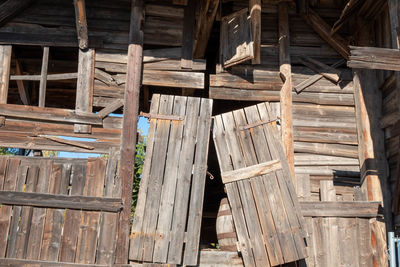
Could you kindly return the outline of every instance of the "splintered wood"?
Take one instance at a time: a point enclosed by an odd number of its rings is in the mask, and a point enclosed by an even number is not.
[[[211,120],[212,100],[199,98],[161,95],[153,95],[150,111],[152,115],[148,136],[146,155],[132,231],[129,258],[136,261],[145,262],[193,265],[197,265],[199,246],[201,219],[205,181],[207,166],[207,159]],[[184,120],[169,120],[167,116],[155,116],[162,115],[184,116]]]
[[[305,232],[305,224],[290,175],[289,167],[285,157],[276,126],[271,124],[253,124],[259,121],[271,121],[272,118],[268,102],[216,116],[214,120],[214,141],[222,174],[245,169],[254,166],[258,168],[263,163],[267,162],[259,176],[225,183],[228,198],[232,208],[233,218],[239,241],[239,246],[245,266],[275,266],[307,257],[306,251]],[[243,130],[238,130],[249,124],[255,127]],[[270,172],[265,171],[265,166],[270,166]],[[280,166],[276,167],[278,161]]]

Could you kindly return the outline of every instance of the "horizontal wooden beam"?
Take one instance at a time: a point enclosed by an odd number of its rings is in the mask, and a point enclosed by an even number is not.
[[[77,79],[78,74],[76,73],[63,73],[61,74],[48,74],[47,77],[47,81],[65,80],[76,79]],[[9,80],[24,81],[40,81],[41,75],[11,75]]]
[[[114,212],[118,212],[122,207],[122,200],[117,198],[90,197],[86,196],[79,196],[57,195],[38,193],[26,192],[4,191],[0,191],[0,203],[9,205],[30,206],[49,208],[61,208],[79,210],[101,211]]]
[[[146,117],[150,119],[167,120],[171,120],[182,121],[184,120],[184,116],[172,115],[154,114],[147,113],[141,112],[140,111],[140,116]]]
[[[55,121],[63,123],[77,123],[95,125],[102,125],[103,123],[102,118],[95,114],[89,113],[81,113],[77,114],[74,110],[54,108],[39,107],[19,105],[7,104],[0,104],[0,115],[8,117],[30,119],[38,120],[43,121]]]
[[[323,201],[319,202],[300,202],[300,204],[303,216],[308,217],[354,217],[371,218],[379,216],[382,214],[380,208],[381,210],[380,202],[364,202],[359,201],[343,202],[332,202]]]
[[[271,161],[270,161],[251,166],[221,173],[222,181],[224,184],[246,179],[248,179],[266,174],[273,172],[282,168],[281,162],[278,160],[273,160]]]
[[[142,82],[143,85],[159,86],[166,87],[174,87],[187,88],[200,89],[204,89],[205,83],[205,73],[194,72],[170,71],[148,70],[144,69],[143,73]]]
[[[400,50],[396,49],[383,48],[373,47],[362,47],[350,46],[350,57],[347,65],[352,68],[369,69],[376,69],[387,70],[400,71]]]

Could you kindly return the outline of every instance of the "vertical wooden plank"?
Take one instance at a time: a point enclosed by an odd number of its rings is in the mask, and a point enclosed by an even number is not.
[[[197,19],[195,34],[195,43],[194,58],[203,58],[205,54],[208,43],[211,33],[213,25],[217,12],[219,6],[220,0],[206,0],[204,1],[199,1],[200,8],[199,15]]]
[[[12,217],[10,225],[9,240],[7,244],[7,258],[15,258],[16,250],[17,233],[22,207],[20,206],[13,206]],[[21,192],[25,190],[24,189],[28,168],[27,166],[20,166],[21,161],[16,162],[11,157],[10,160],[7,172],[7,176],[12,175],[17,176],[13,179],[17,179],[17,183],[15,189],[15,191]]]
[[[357,242],[359,253],[359,262],[360,266],[373,266],[373,259],[371,239],[371,232],[369,219],[365,218],[356,218],[357,236]],[[362,191],[360,187],[355,187],[355,201],[367,201],[367,195]]]
[[[129,259],[137,260],[142,257],[142,241],[143,237],[141,232],[142,230],[146,204],[148,187],[150,176],[151,165],[153,154],[155,139],[155,135],[157,127],[157,120],[153,119],[154,120],[150,120],[150,124],[148,132],[147,146],[146,151],[145,160],[142,172],[142,177],[140,183],[140,189],[138,194],[138,198],[132,226],[132,232],[130,249],[129,254]],[[159,112],[160,96],[159,94],[153,94],[152,101],[150,109],[150,114],[156,114]]]
[[[155,140],[153,156],[151,161],[152,163],[150,173],[152,179],[151,184],[152,186],[148,187],[144,218],[143,230],[142,231],[144,235],[143,242],[143,261],[152,262],[155,238],[154,233],[156,232],[157,220],[159,209],[162,185],[163,184],[164,174],[167,152],[171,122],[168,120],[158,120],[157,125],[157,130]],[[160,105],[159,114],[171,114],[173,109],[173,96],[162,95],[160,99]]]
[[[337,218],[323,218],[322,221],[323,225],[324,233],[328,241],[327,243],[330,247],[327,247],[328,255],[328,266],[339,266],[339,260],[341,256],[340,253],[338,226],[338,222]],[[336,191],[333,184],[333,180],[324,180],[320,182],[320,191],[321,201],[336,201]]]
[[[193,63],[193,59],[194,37],[194,30],[196,5],[197,1],[195,0],[188,0],[188,3],[184,10],[183,30],[182,33],[183,34],[182,39],[183,40],[182,45],[181,68],[188,69],[192,69]]]
[[[141,82],[142,66],[143,38],[143,33],[141,29],[143,14],[143,0],[133,0],[131,7],[131,16],[130,25],[129,44],[127,62],[127,74],[124,98],[124,108],[123,127],[121,145],[121,153],[120,170],[119,175],[122,181],[122,193],[123,209],[120,215],[118,230],[118,244],[116,254],[116,264],[124,264],[128,262],[129,238],[129,229],[131,213],[133,178],[133,170],[136,145],[137,126],[139,103],[139,98]]]
[[[21,217],[18,226],[16,240],[15,255],[14,253],[15,258],[19,258],[21,259],[26,257],[27,251],[28,240],[30,233],[30,227],[32,222],[32,218],[33,208],[28,206],[23,206],[21,212]],[[37,186],[39,175],[39,166],[29,166],[28,173],[27,177],[26,182],[25,192],[34,192]]]
[[[184,130],[181,150],[180,153],[180,160],[178,168],[177,188],[176,188],[174,208],[173,216],[173,220],[171,228],[171,232],[174,233],[171,237],[169,253],[168,254],[168,263],[177,264],[181,264],[183,245],[189,198],[191,177],[193,168],[193,161],[195,150],[196,135],[198,126],[198,119],[200,107],[200,98],[196,98],[188,97],[187,106],[184,124]]]
[[[116,237],[119,214],[113,213],[103,212],[101,216],[100,232],[97,251],[96,260],[96,264],[113,264],[115,259]],[[109,157],[107,165],[107,170],[105,188],[105,192],[104,197],[121,197],[121,187],[122,185],[116,174],[117,170],[117,166],[119,159],[119,151],[111,150],[109,154]]]
[[[42,242],[46,212],[46,208],[33,208],[32,215],[32,222],[30,228],[30,233],[27,245],[26,259],[38,260],[40,257],[40,250]],[[42,193],[48,193],[50,181],[50,177],[52,170],[52,159],[41,159],[39,166],[39,175],[35,192]]]
[[[47,47],[43,47],[43,54],[42,61],[41,74],[39,86],[39,99],[38,106],[41,107],[45,107],[46,92],[47,82],[48,65],[49,57],[49,47],[45,46]]]
[[[40,259],[50,261],[57,261],[61,245],[62,231],[64,220],[64,209],[47,209],[44,227],[43,237],[41,247]],[[53,163],[50,183],[49,190],[50,194],[58,194],[65,195],[68,193],[68,189],[72,167],[70,163]]]
[[[9,231],[10,227],[10,223],[11,217],[12,206],[6,205],[1,205],[0,208],[0,258],[5,258]],[[13,175],[9,175],[7,169],[8,165],[9,165],[8,161],[8,157],[1,157],[0,160],[0,190],[7,190],[14,191],[16,186],[17,178],[17,170],[10,169],[10,171],[13,171]]]
[[[363,266],[359,264],[359,256],[357,238],[357,218],[337,218],[338,224],[339,235],[340,245],[340,266]]]
[[[9,85],[9,81],[11,64],[12,50],[12,46],[10,45],[1,45],[0,48],[0,58],[1,62],[0,67],[1,67],[0,72],[0,77],[1,81],[0,86],[0,103],[2,104],[6,104],[7,102]],[[0,116],[0,125],[4,124],[5,117]]]
[[[241,204],[237,183],[229,183],[225,185],[227,193],[228,193],[232,210],[232,214],[239,242],[239,246],[243,259],[245,266],[255,266],[253,254],[250,244],[249,237],[247,230],[245,218],[243,212],[243,208]],[[221,171],[226,171],[233,170],[233,164],[230,157],[226,155],[230,155],[229,148],[225,138],[225,130],[224,125],[222,120],[222,116],[216,116],[214,119],[214,124],[213,137],[220,165]]]
[[[75,15],[76,25],[77,35],[80,49],[87,49],[88,47],[88,32],[86,14],[85,4],[85,0],[74,0]]]
[[[251,23],[251,27],[252,35],[254,43],[253,45],[254,53],[254,57],[252,60],[252,64],[260,64],[261,62],[260,52],[261,48],[261,0],[249,0],[249,6]]]
[[[64,227],[61,245],[59,260],[63,262],[74,262],[77,245],[78,232],[76,228],[78,224],[79,226],[81,215],[81,211],[67,209],[65,215]],[[77,164],[72,166],[71,175],[71,195],[82,195],[85,183],[86,177],[86,164]]]
[[[75,261],[76,263],[91,264],[95,263],[100,217],[100,212],[82,211],[80,223]],[[106,171],[106,160],[103,158],[90,158],[88,161],[85,183],[83,193],[84,196],[103,197],[104,184]]]
[[[205,184],[206,180],[207,162],[209,144],[212,109],[212,100],[208,99],[202,99],[201,102],[200,115],[198,123],[197,142],[193,170],[192,187],[190,197],[189,213],[187,227],[187,240],[185,248],[185,253],[183,263],[185,265],[198,265],[198,256],[199,252],[201,223]]]
[[[78,69],[77,87],[75,109],[77,113],[82,112],[92,112],[93,91],[94,73],[94,49],[88,49],[86,50],[79,50]],[[74,124],[74,132],[79,133],[91,133],[91,125],[86,125]]]
[[[167,156],[166,160],[165,179],[162,189],[156,234],[158,238],[156,238],[155,243],[153,259],[154,262],[167,262],[169,241],[170,239],[170,231],[173,219],[173,212],[175,197],[178,175],[178,168],[180,160],[180,152],[183,139],[184,122],[182,121],[171,122],[170,138],[169,139]],[[174,99],[173,115],[184,116],[186,112],[187,98],[175,96]],[[154,161],[153,164],[157,164]]]
[[[280,74],[283,81],[283,85],[280,92],[281,112],[280,110],[281,118],[281,127],[282,141],[286,156],[290,169],[290,171],[294,184],[296,184],[295,178],[294,165],[293,122],[292,121],[292,89],[291,66],[289,50],[290,41],[289,34],[289,27],[288,6],[288,2],[280,2],[278,6],[279,26],[279,52]]]

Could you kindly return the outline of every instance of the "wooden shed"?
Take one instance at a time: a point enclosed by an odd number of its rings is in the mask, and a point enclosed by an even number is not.
[[[274,266],[388,266],[387,232],[400,232],[400,101],[399,1],[395,0],[16,0],[0,0],[0,147],[37,151],[36,156],[0,156],[0,266],[7,266]],[[135,211],[132,213],[132,193],[138,116],[148,117],[149,125],[146,141],[146,152]],[[106,155],[98,158],[52,158],[40,156],[42,150],[92,153]],[[232,229],[222,233],[218,227]]]

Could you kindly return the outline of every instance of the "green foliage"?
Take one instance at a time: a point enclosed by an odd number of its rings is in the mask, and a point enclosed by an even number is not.
[[[142,173],[145,156],[146,144],[146,138],[144,137],[140,140],[136,146],[135,164],[134,171],[133,191],[132,192],[132,211],[131,216],[133,216],[136,207],[139,189]]]
[[[0,148],[0,155],[18,155],[19,149],[17,148]]]

